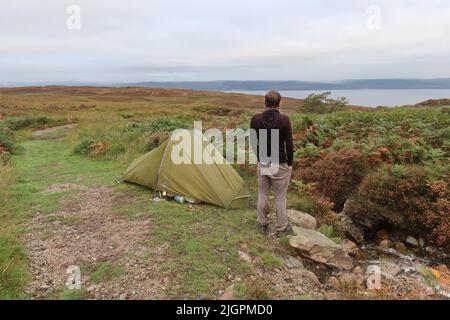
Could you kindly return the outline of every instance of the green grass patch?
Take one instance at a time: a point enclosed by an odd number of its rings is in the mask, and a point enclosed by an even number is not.
[[[8,191],[8,189],[13,180],[13,174],[9,165],[0,161],[0,252],[0,300],[7,299],[19,299],[25,297],[22,290],[29,278],[26,266],[26,253],[20,241],[22,219],[20,215],[15,215],[12,209],[13,199]]]
[[[115,265],[107,262],[100,262],[95,266],[93,271],[90,274],[90,279],[93,283],[97,284],[113,280],[120,277],[123,273],[124,272],[124,268],[123,267],[119,265]]]
[[[73,289],[63,288],[49,295],[48,299],[53,300],[82,300],[87,298],[89,294],[87,290],[83,289]]]
[[[207,205],[195,205],[191,208],[187,205],[181,205],[174,202],[163,201],[158,203],[152,203],[148,205],[147,213],[154,218],[155,224],[151,234],[151,242],[155,245],[166,243],[170,244],[167,262],[161,265],[162,272],[168,275],[172,281],[167,291],[170,298],[184,297],[193,298],[216,298],[215,293],[227,286],[227,275],[240,274],[242,278],[250,277],[253,273],[251,266],[241,260],[237,252],[243,243],[250,247],[267,248],[266,252],[261,253],[264,263],[271,267],[280,263],[269,254],[274,245],[268,239],[257,232],[255,213],[250,210],[227,210]]]

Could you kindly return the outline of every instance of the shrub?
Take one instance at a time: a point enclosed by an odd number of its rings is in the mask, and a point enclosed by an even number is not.
[[[311,94],[305,98],[304,103],[299,109],[299,111],[309,112],[314,113],[318,113],[320,114],[343,110],[348,104],[348,100],[345,98],[333,99],[329,98],[330,92],[325,92],[320,94]]]
[[[332,152],[322,159],[317,161],[310,167],[300,171],[299,177],[304,181],[308,183],[316,183],[317,190],[324,196],[331,200],[334,204],[333,210],[337,211],[341,211],[347,198],[356,188],[361,182],[367,167],[367,159],[360,151],[353,149],[344,149],[337,152]]]
[[[317,192],[315,184],[305,184],[300,181],[293,180],[293,192],[296,197],[290,202],[290,206],[296,209],[310,214],[314,216],[319,224],[334,224],[335,218],[336,215],[331,211],[333,204]]]
[[[233,110],[229,108],[217,107],[218,106],[208,105],[201,105],[194,107],[193,110],[210,115],[217,116],[226,116],[230,114]]]
[[[162,116],[152,120],[148,122],[130,124],[126,129],[131,130],[136,129],[142,132],[148,132],[152,133],[161,132],[171,132],[177,129],[186,128],[187,126],[186,122],[182,119],[178,117],[170,116]]]
[[[169,138],[169,133],[153,133],[148,139],[144,149],[145,152],[148,152],[156,148],[163,142]]]
[[[96,142],[93,138],[89,137],[82,137],[80,142],[74,147],[74,153],[82,154],[85,155],[89,155],[94,149],[94,145]]]
[[[346,206],[345,212],[356,220],[365,224],[367,228],[375,229],[378,225],[386,224],[391,226],[395,229],[426,238],[439,245],[449,248],[450,244],[450,218],[449,214],[450,200],[450,194],[447,182],[442,181],[430,182],[424,169],[416,166],[406,167],[388,166],[382,168],[377,171],[366,176],[355,194]]]
[[[39,128],[55,126],[61,125],[67,123],[67,119],[56,119],[43,116],[33,117],[35,116],[30,116],[26,117],[8,117],[4,122],[5,126],[12,130],[17,130],[25,128]]]
[[[0,126],[0,154],[4,153],[5,152],[14,152],[15,148],[15,143],[12,136],[12,132],[6,128]]]
[[[267,280],[260,277],[255,278],[251,278],[243,282],[237,283],[234,288],[234,291],[236,299],[255,300],[268,300],[272,298],[269,291],[270,284]]]

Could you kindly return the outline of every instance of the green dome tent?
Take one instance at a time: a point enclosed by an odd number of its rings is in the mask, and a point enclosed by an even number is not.
[[[227,164],[224,158],[220,155],[221,161],[217,161],[212,164],[201,163],[195,165],[193,157],[193,148],[187,154],[190,159],[189,163],[175,164],[171,156],[175,145],[173,139],[169,138],[157,148],[135,160],[129,167],[123,177],[124,181],[131,182],[157,190],[184,196],[229,209],[240,208],[246,207],[248,202],[249,194],[246,190],[243,180],[230,164]],[[207,147],[214,148],[210,142],[201,139],[203,145],[203,149]]]

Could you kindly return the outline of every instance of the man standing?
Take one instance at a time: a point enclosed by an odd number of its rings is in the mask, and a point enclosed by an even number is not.
[[[254,133],[252,136],[252,148],[257,154],[258,164],[257,173],[259,186],[257,208],[257,219],[260,229],[264,234],[268,234],[269,194],[271,187],[274,193],[277,221],[276,230],[277,236],[280,236],[292,233],[292,228],[288,221],[286,206],[286,195],[291,177],[293,158],[293,143],[291,123],[287,115],[280,113],[279,108],[280,108],[281,96],[278,91],[269,91],[265,96],[265,112],[254,115],[251,121],[251,128]]]

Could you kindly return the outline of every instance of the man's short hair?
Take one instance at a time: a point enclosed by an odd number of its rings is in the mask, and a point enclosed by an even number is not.
[[[281,99],[281,95],[278,91],[274,90],[270,90],[272,91],[267,92],[265,96],[265,103],[266,107],[277,107],[280,105]]]

